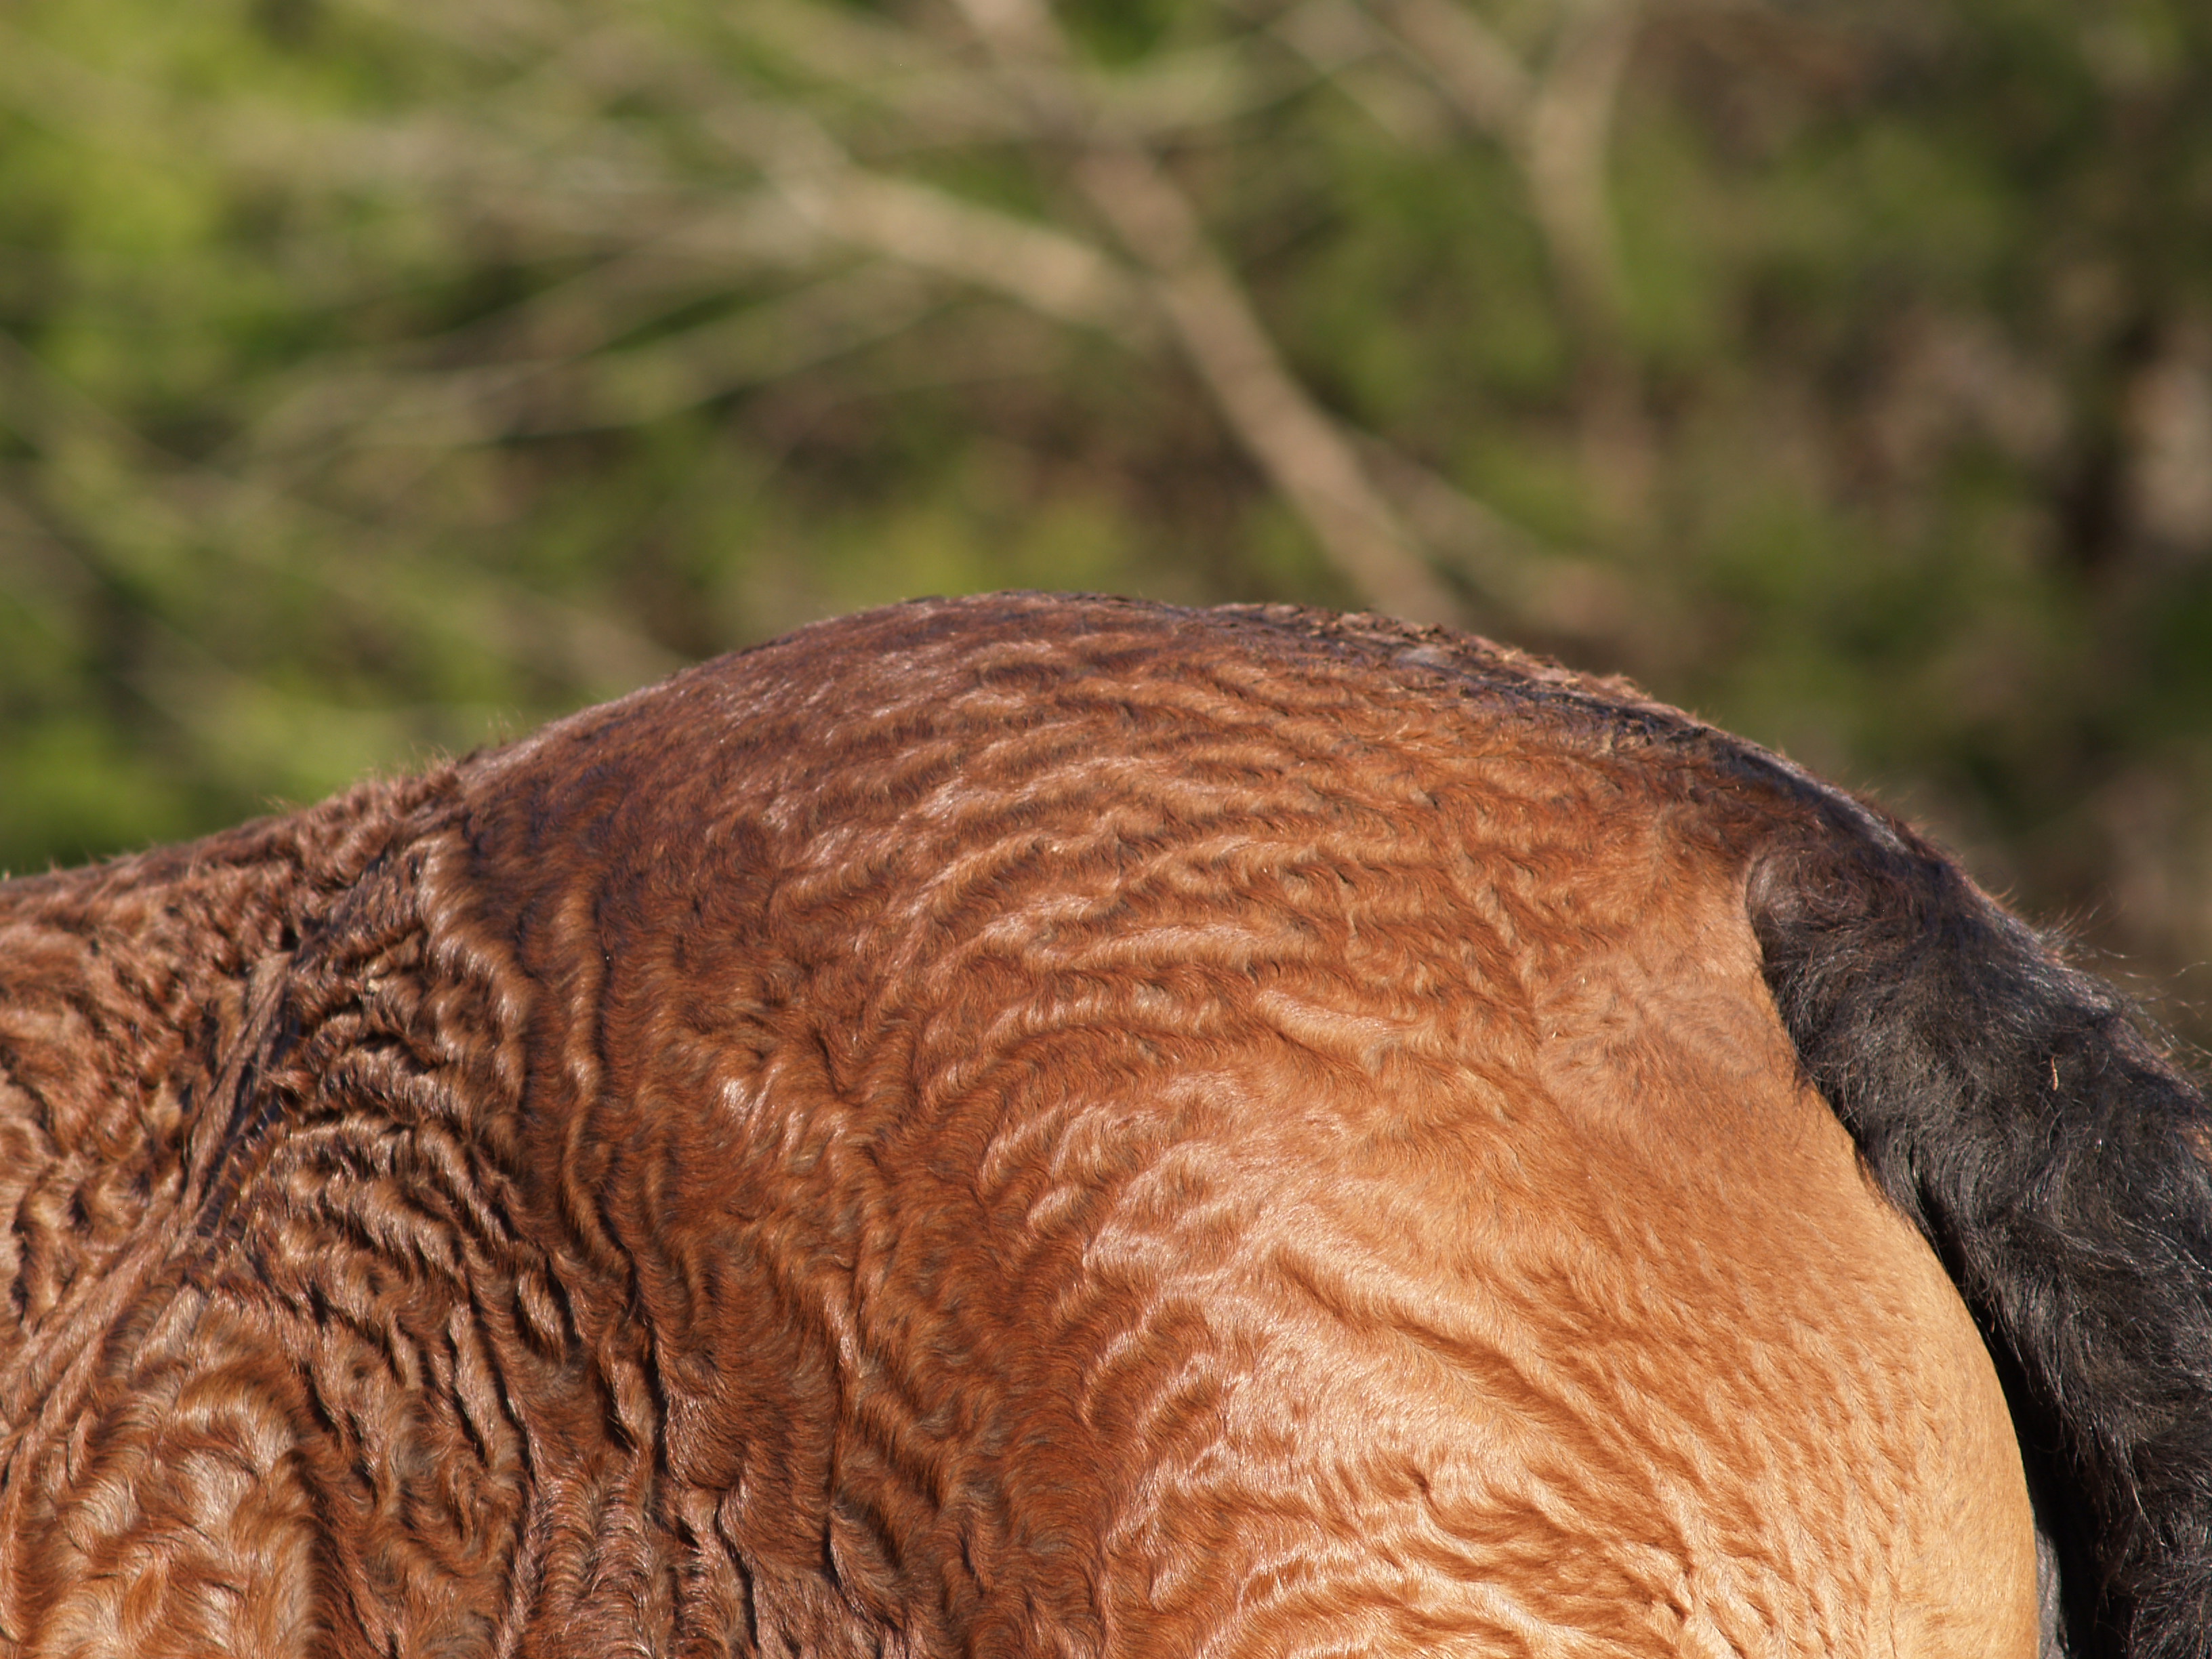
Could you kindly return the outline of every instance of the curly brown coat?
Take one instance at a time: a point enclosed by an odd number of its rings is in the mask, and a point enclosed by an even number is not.
[[[1899,824],[1686,716],[1475,640],[1366,618],[1005,595],[909,605],[811,628],[445,769],[178,848],[0,886],[0,1638],[27,1654],[1175,1655],[2204,1652],[2212,1572],[2212,1142],[2203,1103],[2085,981]]]

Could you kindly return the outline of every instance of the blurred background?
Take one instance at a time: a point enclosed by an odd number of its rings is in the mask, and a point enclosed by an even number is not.
[[[1182,603],[1291,599],[1458,623],[1645,685],[1917,816],[2035,915],[2065,921],[2187,1035],[2212,1031],[2212,8],[2195,0],[15,0],[0,16],[0,865],[20,872],[185,836],[490,739],[818,617],[914,594],[1019,586],[1121,591]]]

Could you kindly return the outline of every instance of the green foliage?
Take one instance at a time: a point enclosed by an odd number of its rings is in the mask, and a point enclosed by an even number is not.
[[[25,0],[0,21],[0,862],[20,869],[176,836],[483,740],[817,616],[921,592],[1025,586],[1425,608],[1611,670],[1907,801],[2036,905],[2091,910],[2094,937],[2169,969],[2212,944],[2212,12],[2181,0],[1635,7],[1634,0],[1068,0],[1056,14],[948,0],[631,0],[611,9],[550,0]],[[1382,595],[1298,487],[1300,409],[1371,488],[1414,574]],[[1237,312],[1288,373],[1243,404],[1224,389],[1223,313],[1176,310],[1189,252],[1132,208],[1161,193],[1194,216]]]

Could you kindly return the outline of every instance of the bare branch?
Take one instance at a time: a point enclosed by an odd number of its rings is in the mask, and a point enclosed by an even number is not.
[[[1399,142],[1426,149],[1449,135],[1452,114],[1426,77],[1402,63],[1403,46],[1349,0],[1306,0],[1270,21],[1269,33],[1356,104],[1383,131]]]
[[[1591,500],[1616,526],[1632,526],[1643,516],[1650,493],[1653,463],[1649,421],[1626,338],[1626,295],[1607,180],[1613,122],[1639,21],[1638,0],[1568,0],[1563,25],[1540,77],[1534,77],[1473,12],[1448,0],[1365,0],[1370,9],[1390,25],[1409,59],[1423,66],[1471,126],[1502,143],[1521,167],[1568,317],[1583,346],[1580,391],[1583,468]]]
[[[1449,621],[1458,616],[1458,604],[1427,566],[1388,502],[1374,488],[1348,441],[1291,374],[1230,270],[1208,245],[1190,202],[1144,148],[1096,130],[1066,69],[1073,56],[1049,12],[1034,0],[959,0],[973,27],[1030,99],[1045,126],[1080,138],[1076,180],[1130,254],[1150,272],[1152,297],[1237,437],[1306,523],[1344,577],[1381,607],[1419,621]]]
[[[1474,12],[1451,0],[1368,0],[1369,8],[1392,30],[1407,58],[1428,75],[1470,126],[1516,149],[1522,140],[1534,91],[1530,75],[1516,56]]]
[[[364,447],[465,447],[515,435],[632,424],[799,368],[908,325],[933,302],[928,289],[884,271],[836,276],[684,334],[625,351],[611,343],[655,309],[712,294],[737,271],[820,269],[844,249],[1015,301],[1036,313],[1148,351],[1170,343],[1190,362],[1236,436],[1348,580],[1378,605],[1419,618],[1451,618],[1460,608],[1348,434],[1299,383],[1183,192],[1141,138],[1164,118],[1145,104],[1170,77],[1103,75],[1079,64],[1049,11],[1034,0],[959,0],[995,67],[985,76],[907,30],[775,0],[726,20],[733,36],[803,59],[861,37],[871,81],[894,87],[938,77],[1074,149],[1073,179],[1109,228],[1119,251],[860,164],[820,121],[795,105],[730,80],[652,32],[617,18],[576,37],[562,9],[523,0],[458,0],[439,26],[523,72],[457,115],[304,125],[269,111],[224,112],[216,139],[230,158],[294,180],[344,181],[446,197],[457,214],[522,233],[544,252],[614,251],[589,276],[471,328],[479,341],[422,343],[343,365],[327,359],[239,444],[236,478],[202,471],[206,491],[282,495],[291,474]],[[736,198],[689,182],[684,163],[626,126],[596,118],[605,100],[641,94],[696,120],[757,172],[764,185]],[[1251,88],[1310,84],[1310,76],[1244,77],[1253,53],[1218,48],[1173,59],[1188,85],[1235,102]],[[1350,24],[1378,52],[1382,35],[1341,0],[1310,0]],[[155,97],[131,111],[151,137],[177,115]],[[426,374],[403,363],[459,353],[478,367]],[[1184,111],[1210,106],[1186,90]]]
[[[1551,549],[1391,445],[1373,442],[1362,447],[1374,475],[1400,505],[1426,544],[1451,562],[1480,598],[1514,622],[1554,635],[1597,642],[1616,648],[1634,632],[1634,611],[1627,586],[1612,571],[1594,561]]]
[[[1141,343],[1146,319],[1142,292],[1115,262],[1073,236],[966,202],[931,186],[865,171],[854,166],[780,168],[775,180],[799,216],[825,235],[972,286],[997,291],[1048,317]]]
[[[1263,64],[1239,44],[1222,44],[1167,54],[1115,73],[1091,73],[1083,77],[1100,125],[1127,137],[1159,139],[1217,128],[1277,104],[1313,85],[1315,76],[1279,58]]]
[[[1503,144],[1518,161],[1567,301],[1584,325],[1611,335],[1620,331],[1623,289],[1606,175],[1617,95],[1640,20],[1637,0],[1594,0],[1568,8],[1568,18],[1541,76],[1533,76],[1508,46],[1469,9],[1451,0],[1365,0],[1370,10],[1387,26],[1405,57],[1428,75],[1469,126]]]
[[[1570,295],[1595,325],[1613,332],[1620,327],[1623,295],[1607,177],[1612,125],[1620,87],[1640,19],[1633,0],[1616,0],[1578,15],[1563,40],[1529,108],[1526,132],[1526,165],[1533,199]]]
[[[1018,140],[1031,131],[1030,112],[999,76],[983,71],[921,31],[851,10],[797,0],[750,0],[722,14],[721,24],[753,50],[775,55],[835,93],[837,102],[875,108],[891,117],[904,142],[930,147],[982,140]],[[1279,58],[1262,64],[1236,46],[1222,44],[1164,53],[1114,71],[1076,70],[1099,118],[1119,131],[1161,135],[1214,127],[1269,106],[1312,83]]]
[[[939,303],[939,293],[898,267],[872,266],[811,283],[789,295],[641,345],[555,359],[510,359],[449,372],[323,374],[261,423],[251,452],[258,462],[299,462],[334,450],[378,447],[455,449],[516,438],[620,428],[655,421],[750,386],[790,375],[904,330]]]

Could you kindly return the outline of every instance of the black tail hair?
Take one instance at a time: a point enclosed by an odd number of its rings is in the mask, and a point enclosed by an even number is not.
[[[2066,964],[2054,947],[1978,890],[1951,861],[1896,822],[1821,789],[1815,830],[1772,843],[1753,872],[1747,902],[1771,992],[1807,1073],[1851,1130],[1879,1185],[1932,1243],[1975,1314],[2009,1394],[2045,1549],[2057,1554],[2064,1608],[2045,1650],[2087,1658],[2174,1659],[2212,1654],[2212,1115],[2203,1096],[2142,1034],[2120,993]],[[1802,774],[1784,786],[1807,803]]]

